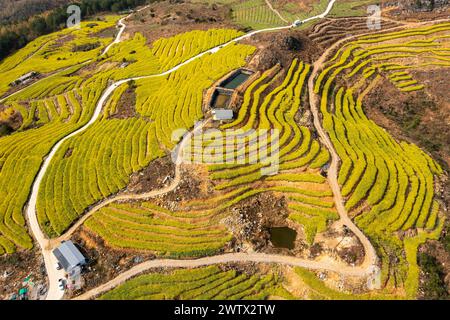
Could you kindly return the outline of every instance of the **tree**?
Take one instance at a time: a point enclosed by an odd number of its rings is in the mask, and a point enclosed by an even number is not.
[[[38,35],[42,35],[46,33],[48,29],[47,24],[44,18],[42,17],[36,17],[38,18],[34,18],[31,23],[31,30],[34,34]]]

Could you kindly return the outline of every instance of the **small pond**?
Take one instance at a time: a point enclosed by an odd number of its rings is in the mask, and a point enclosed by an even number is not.
[[[231,95],[229,94],[216,92],[213,97],[212,102],[211,104],[213,108],[225,108],[228,106],[229,102],[231,99]]]
[[[295,242],[297,234],[295,230],[288,227],[274,227],[269,230],[270,236],[270,240],[274,247],[281,248],[293,249],[295,246]]]
[[[238,73],[224,81],[221,86],[224,88],[229,89],[235,89],[249,78],[250,74],[241,72],[238,72]]]

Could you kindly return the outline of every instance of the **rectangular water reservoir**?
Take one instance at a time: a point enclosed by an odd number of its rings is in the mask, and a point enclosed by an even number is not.
[[[220,92],[217,89],[213,95],[211,103],[212,108],[216,109],[219,108],[226,108],[228,105],[231,99],[231,94],[227,92]]]

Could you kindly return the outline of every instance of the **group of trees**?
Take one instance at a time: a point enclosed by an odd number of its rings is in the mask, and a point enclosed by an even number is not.
[[[3,8],[0,12],[0,25],[8,25],[27,20],[32,17],[68,4],[72,0],[13,0],[15,1],[7,0],[0,0],[0,8]]]
[[[0,59],[4,58],[13,52],[25,46],[30,41],[38,37],[64,28],[69,15],[67,12],[67,8],[64,4],[64,6],[57,8],[45,13],[29,18],[25,15],[23,21],[18,21],[13,24],[5,24],[0,30]],[[112,12],[117,13],[121,11],[139,6],[151,1],[145,0],[82,0],[74,3],[81,8],[82,17],[91,16],[101,12]]]

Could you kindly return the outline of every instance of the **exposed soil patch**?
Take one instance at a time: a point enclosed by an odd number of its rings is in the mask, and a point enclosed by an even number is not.
[[[166,207],[171,210],[175,210],[181,206],[183,202],[195,199],[202,199],[206,197],[205,190],[205,184],[210,183],[206,181],[204,174],[201,170],[201,168],[190,165],[187,167],[181,168],[181,180],[179,184],[175,190],[159,198],[160,201],[158,205],[162,205]]]
[[[440,19],[449,17],[450,11],[450,4],[445,0],[405,0],[401,1],[382,1],[383,13],[388,15],[393,18],[412,21],[423,21]]]
[[[28,298],[37,298],[38,289],[42,287],[45,293],[46,287],[46,276],[42,258],[39,250],[30,250],[28,251],[16,252],[12,254],[0,256],[0,300],[10,299],[13,294],[18,295],[19,290],[26,287],[29,291]],[[29,276],[33,285],[27,285],[22,282]]]
[[[6,135],[10,134],[20,128],[23,122],[23,119],[21,113],[11,108],[9,108],[5,106],[0,105],[0,137]]]
[[[288,31],[264,33],[258,34],[251,38],[242,42],[253,45],[260,49],[264,49],[258,57],[257,70],[267,70],[279,63],[284,68],[289,67],[293,59],[297,58],[307,63],[311,63],[320,56],[320,50],[308,37],[305,31],[298,31],[290,30]]]
[[[65,153],[64,156],[64,158],[68,158],[72,155],[73,151],[73,148],[68,148]]]
[[[72,48],[72,52],[87,52],[95,49],[101,46],[101,43],[97,41],[97,42],[82,44],[78,45],[74,45]]]
[[[361,245],[352,245],[348,247],[338,248],[337,251],[338,256],[349,265],[356,265],[361,264],[364,258],[364,251],[360,249],[362,248]]]
[[[421,266],[419,298],[424,299],[450,299],[450,252],[444,241],[440,242],[440,241],[433,240],[428,242],[419,248],[419,265]],[[445,236],[449,237],[449,235],[443,235]]]
[[[381,81],[377,87],[365,97],[364,106],[369,118],[373,120],[378,124],[385,128],[399,139],[414,142],[432,154],[433,158],[437,160],[448,170],[450,163],[450,132],[448,129],[450,122],[450,106],[448,98],[448,92],[443,92],[442,88],[446,87],[445,82],[450,75],[449,70],[443,69],[442,70],[426,71],[414,74],[413,77],[417,77],[420,83],[424,83],[426,87],[425,90],[407,93],[403,93],[396,88],[389,80]]]
[[[277,248],[270,243],[270,228],[275,227],[292,227],[287,219],[288,215],[287,204],[284,196],[278,197],[271,193],[262,193],[241,202],[230,209],[230,213],[222,222],[228,227],[235,237],[234,247],[236,252],[245,251],[255,251],[271,253],[275,253],[292,254],[301,250],[302,246],[301,236],[297,236],[295,243],[294,249],[290,250],[286,248]]]
[[[96,38],[115,38],[115,37],[117,33],[118,32],[116,27],[115,26],[113,27],[107,28],[100,31],[96,33],[89,35],[89,37]]]
[[[175,166],[172,160],[169,157],[159,158],[150,163],[151,164],[139,172],[133,174],[130,179],[130,183],[127,188],[127,191],[134,193],[143,193],[162,188],[166,185],[172,181],[175,175]]]
[[[363,246],[356,235],[351,230],[337,222],[327,229],[323,234],[319,234],[316,238],[316,243],[309,248],[309,258],[313,258],[325,254],[353,266],[359,265],[363,262],[365,254]]]
[[[163,37],[170,37],[177,34],[193,30],[207,30],[213,28],[237,28],[231,21],[231,10],[226,6],[218,4],[191,3],[180,0],[177,1],[161,1],[151,5],[150,7],[134,15],[128,22],[126,32],[131,35],[137,32],[143,33],[149,43]]]
[[[117,103],[115,113],[108,118],[122,119],[133,118],[138,115],[135,109],[136,101],[136,95],[134,85],[130,84],[122,95]]]
[[[52,45],[52,47],[62,47],[64,44],[72,41],[75,40],[75,36],[71,34],[69,34],[58,38]]]

